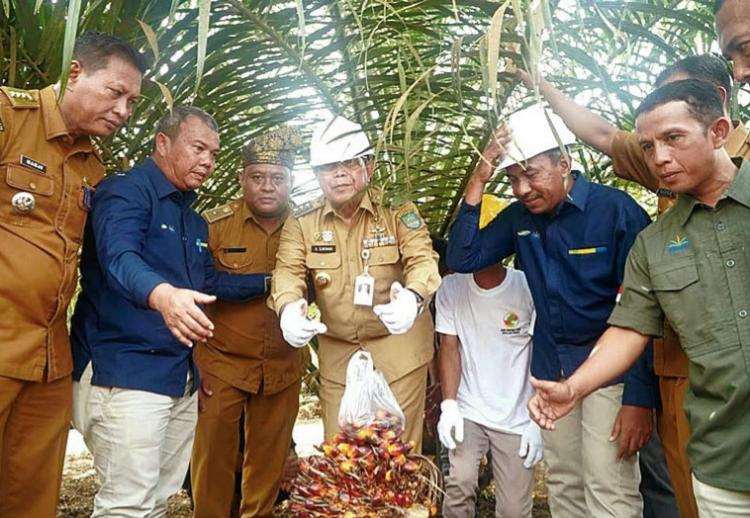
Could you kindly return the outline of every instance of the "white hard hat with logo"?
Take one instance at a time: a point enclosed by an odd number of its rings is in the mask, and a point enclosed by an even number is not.
[[[361,126],[340,116],[339,116],[320,125],[313,134],[310,147],[310,165],[314,167],[354,159],[373,154],[372,147]]]
[[[507,153],[503,161],[499,164],[498,168],[505,168],[550,150],[558,148],[562,145],[569,145],[576,142],[575,136],[559,117],[550,110],[546,110],[543,106],[537,104],[515,112],[509,117],[506,125],[510,128],[512,140],[507,147]]]

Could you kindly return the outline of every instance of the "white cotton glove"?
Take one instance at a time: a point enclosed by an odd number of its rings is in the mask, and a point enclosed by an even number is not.
[[[525,457],[524,467],[529,469],[539,463],[543,458],[543,444],[540,427],[534,421],[530,421],[522,433],[519,454],[520,457]]]
[[[304,347],[315,335],[327,332],[327,327],[322,323],[315,320],[310,320],[306,318],[308,306],[305,299],[300,299],[292,303],[287,304],[284,308],[280,318],[280,325],[284,339],[292,346],[298,348]]]
[[[411,328],[418,313],[418,304],[416,296],[413,292],[404,288],[398,281],[392,282],[390,293],[390,303],[386,304],[375,305],[373,308],[374,313],[378,316],[390,333],[394,335],[404,334]]]
[[[440,441],[447,449],[455,449],[458,443],[462,442],[464,437],[464,423],[455,399],[444,399],[440,405],[441,413],[437,428]]]

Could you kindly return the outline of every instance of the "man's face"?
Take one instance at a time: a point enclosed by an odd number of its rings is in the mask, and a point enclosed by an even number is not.
[[[289,169],[283,166],[274,164],[253,164],[246,167],[240,176],[240,182],[243,189],[243,197],[253,214],[261,218],[275,218],[284,214],[288,206],[291,181]]]
[[[165,175],[178,190],[185,191],[194,190],[201,186],[214,170],[216,157],[219,150],[219,137],[217,133],[199,118],[191,115],[186,118],[180,126],[178,135],[173,139],[162,133],[157,134],[156,141],[157,151],[162,157],[162,169]]]
[[[335,207],[345,205],[368,185],[373,166],[373,160],[366,160],[362,158],[358,158],[321,166],[315,168],[316,176],[326,199]]]
[[[76,135],[87,135],[101,137],[106,137],[117,131],[127,120],[135,104],[140,97],[142,76],[137,68],[120,57],[111,56],[104,67],[89,73],[80,63],[74,61],[71,66],[71,73],[61,107],[63,117],[70,132]]]
[[[733,63],[733,76],[736,81],[750,83],[750,3],[746,0],[727,0],[722,8],[716,15],[716,28],[719,39],[720,48],[726,59]]]
[[[666,186],[676,193],[692,193],[714,174],[714,164],[715,150],[723,145],[723,139],[715,133],[714,128],[707,128],[690,114],[687,103],[680,101],[672,101],[636,117],[636,132],[648,167],[661,181]],[[726,121],[726,119],[717,119],[717,121]]]
[[[544,153],[527,160],[525,170],[520,164],[515,164],[507,168],[507,172],[515,197],[525,205],[528,210],[534,214],[551,214],[563,202],[567,194],[564,178],[571,172],[567,157],[562,156],[558,159],[556,155]]]

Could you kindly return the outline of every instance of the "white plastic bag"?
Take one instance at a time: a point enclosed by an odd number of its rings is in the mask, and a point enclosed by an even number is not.
[[[369,352],[360,351],[354,354],[347,365],[346,387],[341,401],[338,419],[338,424],[345,433],[352,433],[361,428],[371,426],[378,428],[390,428],[399,435],[404,429],[405,417],[382,373],[374,369],[372,358]]]

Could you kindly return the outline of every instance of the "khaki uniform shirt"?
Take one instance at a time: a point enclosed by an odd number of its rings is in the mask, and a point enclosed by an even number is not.
[[[750,224],[750,162],[743,161],[739,172],[730,188],[714,208],[707,207],[688,195],[681,195],[673,208],[639,235],[628,257],[622,295],[609,320],[608,324],[633,329],[645,335],[662,335],[664,316],[669,320],[676,331],[689,360],[689,386],[685,401],[685,409],[692,432],[687,453],[696,478],[707,484],[734,491],[750,491]]]
[[[612,158],[615,171],[619,177],[636,182],[654,192],[658,195],[658,213],[661,214],[670,208],[676,200],[676,196],[660,182],[658,178],[648,169],[635,133],[620,131],[616,134],[613,144]],[[687,358],[680,345],[677,335],[667,321],[663,338],[654,341],[654,368],[657,375],[671,377],[688,377],[688,363]],[[725,147],[730,156],[750,159],[750,133],[743,124],[736,121],[727,141]]]
[[[391,283],[397,281],[420,294],[427,303],[440,284],[436,258],[427,229],[414,205],[410,203],[398,209],[388,207],[380,202],[380,193],[374,189],[366,193],[349,227],[338,217],[329,203],[320,201],[318,207],[298,217],[290,217],[284,225],[272,285],[272,304],[278,313],[287,304],[306,296],[306,276],[310,278],[313,291],[312,295],[321,312],[321,321],[327,325],[329,332],[319,337],[319,356],[321,377],[344,384],[348,360],[358,349],[372,353],[375,366],[382,371],[387,381],[392,382],[428,363],[433,355],[433,327],[429,311],[422,312],[408,332],[402,335],[391,335],[369,306],[353,305],[355,278],[364,272],[363,248],[370,252],[368,272],[375,279],[373,305],[389,303]]]
[[[264,298],[244,303],[238,303],[218,301],[206,307],[206,312],[215,325],[213,338],[196,346],[194,358],[200,369],[242,390],[252,393],[274,394],[299,381],[306,367],[308,355],[306,350],[293,348],[282,338],[277,314],[266,306]],[[241,199],[208,211],[203,214],[209,225],[209,246],[217,270],[239,274],[269,273],[273,271],[283,222],[270,235],[259,225],[245,202]]]
[[[56,102],[55,92],[51,86],[41,90],[23,91],[4,87],[0,91],[0,243],[0,299],[2,303],[0,334],[0,375],[25,380],[54,380],[72,373],[72,361],[66,322],[66,311],[77,284],[77,258],[94,186],[103,178],[104,168],[88,137],[71,138]],[[13,198],[33,196],[35,207],[27,213],[21,213],[14,209]]]

